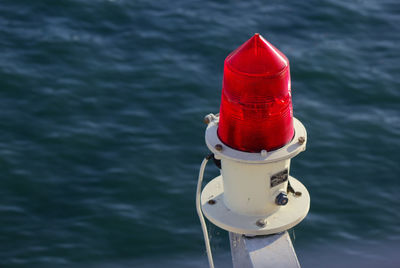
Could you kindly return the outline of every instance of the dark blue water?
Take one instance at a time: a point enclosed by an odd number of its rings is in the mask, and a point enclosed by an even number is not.
[[[210,112],[218,113],[224,57],[258,31],[287,55],[291,63],[294,112],[307,128],[309,140],[307,150],[292,161],[291,173],[308,187],[312,200],[309,216],[294,229],[294,243],[301,263],[306,267],[400,267],[400,182],[400,81],[400,6],[395,0],[373,1],[237,1],[134,1],[122,0],[16,1],[4,0],[0,8],[0,267],[205,267],[207,263],[200,226],[194,207],[195,189],[199,165],[205,153],[203,116]],[[230,267],[229,245],[226,232],[210,225],[211,240],[217,266]],[[219,172],[211,166],[206,173],[207,181]]]

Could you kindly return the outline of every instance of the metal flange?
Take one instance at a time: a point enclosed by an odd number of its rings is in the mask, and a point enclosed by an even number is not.
[[[218,117],[214,116],[210,118],[215,120],[210,120],[206,130],[205,139],[208,148],[214,153],[215,157],[219,159],[224,158],[241,162],[250,163],[264,163],[275,162],[290,158],[292,158],[301,152],[305,150],[307,141],[307,133],[303,124],[297,119],[293,117],[293,121],[295,133],[293,139],[286,145],[276,150],[270,151],[263,150],[259,153],[252,153],[236,150],[224,144],[219,138],[217,133],[218,125]]]
[[[286,206],[282,206],[276,211],[272,213],[264,215],[253,216],[238,214],[227,207],[224,202],[224,189],[222,176],[218,176],[208,183],[203,190],[201,196],[201,204],[204,215],[215,225],[225,230],[236,233],[250,235],[265,235],[277,233],[291,228],[303,220],[309,211],[310,201],[310,197],[308,191],[302,183],[296,179],[290,176],[289,179],[292,187],[296,190],[296,194],[288,193],[289,201]]]

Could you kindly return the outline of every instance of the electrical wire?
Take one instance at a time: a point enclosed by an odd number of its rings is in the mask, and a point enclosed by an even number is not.
[[[214,264],[208,234],[206,223],[201,209],[201,191],[204,174],[204,171],[207,163],[209,159],[213,158],[213,154],[210,154],[205,157],[200,166],[196,195],[196,207],[197,213],[199,217],[203,233],[206,249],[209,265],[210,268],[214,268]]]

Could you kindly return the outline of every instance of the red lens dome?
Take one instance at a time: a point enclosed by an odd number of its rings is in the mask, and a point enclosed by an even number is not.
[[[292,138],[294,134],[293,123],[293,114],[291,96],[291,88],[289,62],[285,55],[258,34],[255,34],[252,38],[230,54],[225,60],[218,135],[222,142],[234,149],[250,152],[259,152],[264,149],[270,151],[286,145]]]

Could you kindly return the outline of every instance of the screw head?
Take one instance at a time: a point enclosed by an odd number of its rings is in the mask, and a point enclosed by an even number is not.
[[[214,199],[210,199],[208,202],[208,204],[212,205],[216,204],[216,201]]]
[[[261,228],[265,227],[267,224],[267,220],[265,219],[260,219],[256,221],[256,225]]]
[[[302,136],[298,138],[298,142],[300,145],[304,144],[305,140],[305,137]]]
[[[261,155],[262,157],[266,157],[267,155],[267,150],[263,149],[265,150],[261,150]]]
[[[295,197],[299,197],[302,196],[302,192],[297,191],[294,193]]]
[[[221,144],[216,144],[214,148],[218,151],[222,151],[223,147]]]

